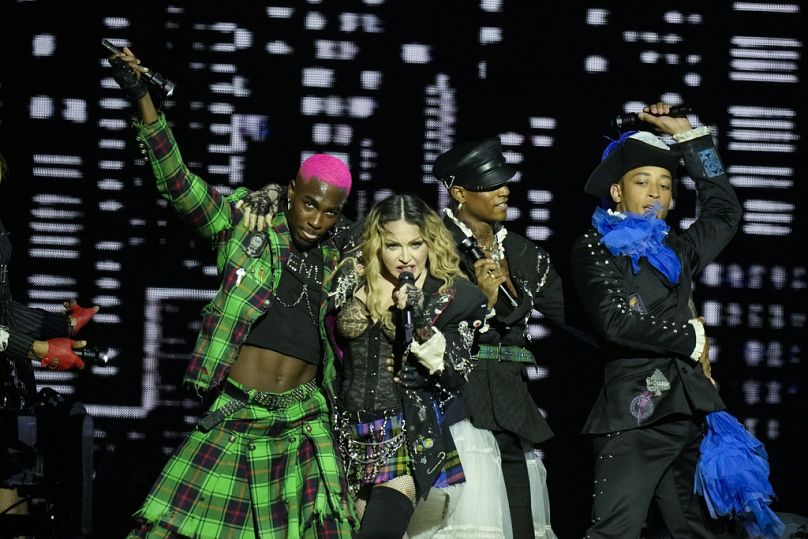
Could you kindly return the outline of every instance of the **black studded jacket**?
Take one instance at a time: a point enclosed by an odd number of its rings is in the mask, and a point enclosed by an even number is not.
[[[670,232],[665,241],[678,254],[682,267],[678,283],[672,284],[643,258],[635,275],[629,256],[613,255],[600,243],[601,235],[593,228],[575,242],[572,253],[572,271],[576,289],[601,342],[601,356],[604,362],[604,385],[584,427],[584,433],[601,434],[649,425],[673,414],[695,415],[725,409],[724,405],[716,390],[705,376],[699,363],[691,358],[696,346],[696,329],[687,321],[698,316],[692,298],[694,277],[714,260],[732,238],[741,220],[741,207],[730,185],[709,135],[704,135],[681,144],[687,171],[696,184],[700,216],[690,227],[680,233]]]

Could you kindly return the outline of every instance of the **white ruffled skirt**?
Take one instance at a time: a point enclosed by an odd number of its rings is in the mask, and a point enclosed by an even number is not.
[[[531,449],[525,451],[526,461],[530,485],[531,499],[531,505],[533,518],[534,534],[535,539],[558,539],[551,527],[550,518],[550,508],[548,492],[546,483],[547,471],[537,451]]]
[[[501,466],[501,456],[495,439],[490,431],[478,429],[467,420],[449,426],[462,463],[466,481],[446,488],[432,488],[426,500],[419,501],[408,527],[408,538],[413,539],[513,539],[506,491]],[[550,526],[550,513],[546,482],[546,470],[536,451],[530,450],[525,453],[531,489],[531,502],[533,513],[535,539],[557,539]]]

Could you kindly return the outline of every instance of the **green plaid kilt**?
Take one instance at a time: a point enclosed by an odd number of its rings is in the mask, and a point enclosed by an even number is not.
[[[350,538],[355,521],[329,424],[327,402],[318,388],[309,398],[283,409],[273,410],[251,402],[208,431],[194,430],[177,450],[164,468],[142,507],[135,515],[145,525],[139,530],[133,531],[131,537],[251,538],[284,537],[288,539],[307,538]],[[222,392],[210,409],[216,410],[234,399]]]

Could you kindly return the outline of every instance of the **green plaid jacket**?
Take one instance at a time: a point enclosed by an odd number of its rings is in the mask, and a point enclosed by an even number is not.
[[[183,161],[178,146],[162,114],[157,122],[150,124],[137,123],[139,139],[147,149],[159,192],[168,200],[186,222],[202,236],[213,238],[218,245],[217,265],[221,283],[212,301],[202,309],[203,319],[198,338],[183,380],[202,393],[219,386],[225,380],[252,325],[269,308],[273,291],[277,289],[284,264],[289,255],[291,239],[285,215],[281,212],[274,217],[271,228],[265,232],[270,240],[259,257],[249,257],[246,252],[252,234],[245,226],[237,226],[243,214],[233,206],[235,202],[246,194],[246,189],[240,188],[229,197],[224,197],[202,179],[190,171]],[[323,385],[330,399],[334,396],[333,382],[336,374],[334,355],[329,346],[323,346]],[[328,277],[339,262],[339,252],[329,240],[321,245],[324,264],[324,283],[330,283]],[[322,342],[327,342],[324,320],[328,289],[321,295],[319,332]],[[239,281],[237,273],[241,268],[246,272]]]

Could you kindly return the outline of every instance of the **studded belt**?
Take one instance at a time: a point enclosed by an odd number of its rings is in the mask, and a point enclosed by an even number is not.
[[[517,346],[509,345],[504,346],[500,345],[492,345],[480,344],[478,353],[475,357],[480,360],[487,360],[502,361],[535,364],[536,360],[532,353],[528,350]]]
[[[247,403],[255,403],[270,409],[282,409],[305,400],[311,396],[317,388],[317,382],[313,379],[308,382],[289,391],[282,393],[275,393],[260,391],[245,391],[229,381],[225,387],[224,392],[238,400]]]
[[[308,382],[289,391],[282,393],[273,393],[254,390],[246,391],[228,380],[222,392],[234,398],[216,410],[206,413],[200,420],[197,425],[201,430],[207,432],[226,418],[251,403],[259,405],[271,410],[276,410],[286,408],[292,405],[307,400],[317,389],[317,382],[313,379]]]

